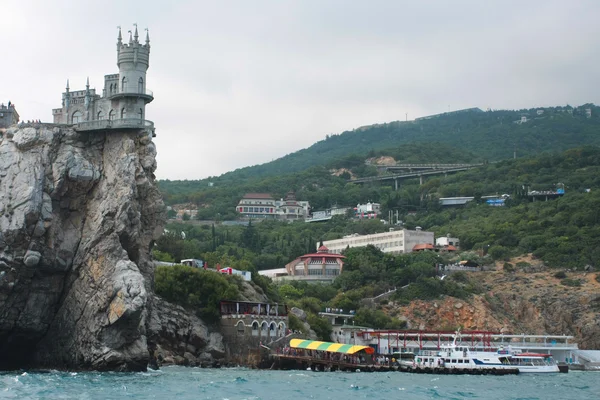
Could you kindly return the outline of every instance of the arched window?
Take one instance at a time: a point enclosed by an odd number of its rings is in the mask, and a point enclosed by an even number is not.
[[[72,123],[75,124],[83,121],[83,114],[79,111],[75,111],[72,116]]]
[[[123,77],[122,79],[121,92],[126,92],[127,90],[127,77]]]
[[[109,87],[109,95],[112,95],[113,93],[113,84],[111,83]]]
[[[252,324],[252,336],[258,336],[259,332],[259,323],[256,321],[255,320]]]
[[[139,120],[143,120],[144,119],[143,116],[143,110],[141,107],[138,112],[138,116]]]
[[[102,111],[98,111],[97,116],[97,120],[101,120],[104,119],[104,116]]]
[[[126,119],[127,115],[126,109],[124,106],[121,110],[121,119]]]
[[[114,110],[111,109],[109,113],[109,118],[107,119],[112,120],[116,119],[115,118],[115,114],[116,114]]]
[[[138,92],[140,93],[144,93],[144,83],[143,78],[140,77],[138,81]]]
[[[267,337],[268,333],[268,323],[265,321],[263,321],[261,325],[261,331],[262,329],[261,336]]]
[[[271,322],[271,323],[269,326],[269,336],[272,337],[276,337],[277,335],[277,326],[275,322]]]
[[[236,325],[237,334],[241,336],[242,335],[244,335],[245,331],[245,326],[244,321],[239,321]]]

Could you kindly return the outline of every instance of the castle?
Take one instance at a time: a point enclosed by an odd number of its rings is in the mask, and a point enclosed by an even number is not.
[[[62,95],[62,108],[52,109],[54,124],[73,124],[76,131],[94,131],[114,129],[142,129],[150,131],[154,137],[154,127],[153,122],[145,120],[145,105],[153,100],[153,93],[146,88],[146,72],[149,66],[150,41],[147,29],[146,34],[145,45],[139,42],[137,24],[135,24],[135,34],[129,31],[129,43],[123,43],[120,26],[117,43],[117,64],[119,68],[119,74],[104,75],[104,88],[101,95],[96,93],[96,89],[90,89],[88,77],[85,90],[70,91],[68,79],[65,91]]]

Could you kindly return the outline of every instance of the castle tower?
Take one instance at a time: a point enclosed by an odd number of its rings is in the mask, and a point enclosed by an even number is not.
[[[111,107],[116,113],[112,119],[133,119],[144,120],[145,112],[145,105],[153,100],[153,94],[146,89],[146,72],[149,66],[150,40],[147,32],[145,45],[139,42],[138,28],[136,23],[134,36],[129,30],[129,43],[123,43],[120,27],[119,31],[117,45],[117,64],[119,69],[118,80],[115,82],[114,76],[108,76],[104,83],[113,87],[105,87],[105,91],[112,103]]]
[[[152,122],[145,119],[145,105],[153,100],[153,93],[146,88],[146,72],[149,66],[150,41],[148,31],[145,42],[140,44],[137,23],[133,32],[129,31],[129,42],[124,44],[120,26],[118,31],[117,46],[117,65],[120,73],[105,75],[104,80],[104,88],[101,96],[96,93],[95,89],[90,89],[89,78],[86,83],[85,90],[70,91],[68,81],[66,90],[63,94],[62,108],[53,109],[54,122],[58,124],[73,124],[77,131],[92,131],[116,129],[140,129],[150,132],[154,135],[154,127]]]

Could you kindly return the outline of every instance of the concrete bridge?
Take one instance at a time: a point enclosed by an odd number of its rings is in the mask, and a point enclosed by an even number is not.
[[[395,186],[395,190],[398,190],[398,181],[409,179],[419,178],[421,186],[423,183],[423,177],[428,176],[460,172],[479,167],[484,164],[398,164],[397,168],[411,169],[415,172],[405,172],[401,173],[354,179],[347,181],[351,183],[359,184],[376,181],[394,180]]]

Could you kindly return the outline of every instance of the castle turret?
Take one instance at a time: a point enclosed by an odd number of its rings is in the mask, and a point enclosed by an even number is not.
[[[145,105],[153,100],[153,95],[146,87],[146,72],[149,66],[150,40],[147,32],[145,44],[139,42],[138,24],[134,24],[134,32],[129,31],[129,43],[123,42],[121,27],[118,27],[117,48],[117,63],[119,70],[117,74],[104,75],[104,88],[101,96],[96,94],[95,89],[90,89],[89,78],[86,82],[85,90],[70,91],[68,85],[63,96],[62,108],[53,110],[54,122],[60,124],[74,124],[77,131],[84,131],[118,129],[141,129],[154,134],[153,122],[145,120]]]
[[[116,118],[125,119],[144,119],[145,109],[145,105],[153,100],[153,94],[146,89],[146,72],[149,66],[149,59],[150,47],[148,37],[145,44],[140,43],[137,25],[135,25],[135,30],[133,34],[129,30],[130,36],[128,44],[123,43],[121,39],[120,29],[119,34],[117,57],[117,64],[119,68],[119,74],[117,90],[110,90],[106,91],[111,101],[118,100],[119,102],[116,108]]]

